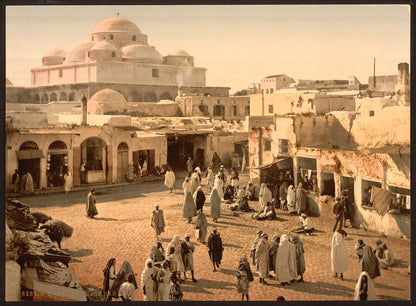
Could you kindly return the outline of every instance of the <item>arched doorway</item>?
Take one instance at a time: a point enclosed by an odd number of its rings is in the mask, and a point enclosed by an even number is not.
[[[75,94],[76,93],[72,92],[69,94],[68,101],[74,101]]]
[[[147,92],[149,93],[146,93],[143,100],[145,101],[143,102],[156,102],[157,98],[155,94],[156,93],[151,92]]]
[[[67,94],[65,92],[61,92],[59,97],[59,101],[67,101]]]
[[[65,143],[61,141],[55,141],[50,144],[48,149],[47,160],[47,169],[46,173],[47,177],[47,187],[58,187],[63,186],[64,182],[64,175],[68,170],[68,154],[67,147]]]
[[[35,142],[31,141],[26,141],[20,146],[19,151],[16,151],[18,162],[18,170],[21,178],[29,171],[33,178],[34,186],[35,189],[39,189],[40,185],[40,158],[44,157],[41,150],[39,150],[38,146]]]
[[[33,102],[38,103],[40,103],[40,98],[38,94],[36,92],[33,96]]]
[[[173,100],[171,95],[169,93],[165,92],[160,96],[160,100]]]
[[[104,141],[100,138],[96,137],[92,137],[85,140],[81,143],[81,162],[84,166],[85,169],[84,180],[82,183],[91,183],[106,182],[106,166],[107,156],[106,145]],[[81,177],[83,176],[81,173]]]
[[[41,103],[48,103],[49,101],[48,95],[45,93],[42,94]]]
[[[133,91],[129,93],[127,100],[129,102],[141,102],[142,100],[142,98],[140,94],[135,91]]]
[[[120,143],[117,149],[117,181],[120,182],[126,181],[126,179],[128,168],[128,158],[129,148],[127,144],[128,143],[123,142],[121,143]]]
[[[50,101],[52,102],[53,101],[57,101],[58,100],[57,97],[56,93],[54,91],[50,96]]]

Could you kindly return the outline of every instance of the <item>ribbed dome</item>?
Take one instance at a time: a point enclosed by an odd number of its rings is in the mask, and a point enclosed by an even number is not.
[[[67,52],[65,50],[57,48],[53,48],[55,49],[49,50],[49,51],[45,53],[43,57],[61,57],[65,58],[67,56]]]
[[[91,33],[93,34],[97,33],[108,32],[123,32],[140,33],[141,35],[141,32],[137,26],[132,22],[124,18],[118,17],[111,17],[113,18],[108,18],[103,20],[95,26]]]
[[[126,100],[122,94],[114,90],[110,89],[107,88],[100,91],[99,91],[92,96],[89,102],[97,102],[115,104],[122,104],[126,103]]]
[[[125,47],[122,48],[122,54],[123,58],[133,59],[134,60],[144,62],[158,63],[162,63],[162,55],[152,46],[140,44],[137,44],[133,45],[129,45]]]
[[[179,49],[180,50],[176,50],[171,54],[169,55],[176,56],[190,56],[186,51]]]
[[[78,43],[69,53],[65,62],[76,62],[85,61],[86,59],[86,54],[88,50],[90,50],[94,43],[90,42],[80,42],[82,43]]]
[[[103,40],[95,44],[90,50],[105,50],[116,51],[117,49],[113,44],[106,42],[108,41]]]

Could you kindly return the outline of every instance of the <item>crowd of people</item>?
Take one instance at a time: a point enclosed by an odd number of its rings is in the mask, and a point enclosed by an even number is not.
[[[182,187],[184,193],[183,216],[188,224],[195,224],[195,238],[200,244],[191,241],[191,234],[186,233],[182,241],[179,235],[174,236],[165,249],[159,236],[163,234],[166,226],[163,211],[158,204],[154,205],[150,224],[154,231],[156,243],[145,262],[141,277],[140,286],[144,301],[181,301],[183,296],[181,284],[187,280],[186,272],[190,271],[192,282],[196,282],[193,255],[198,245],[205,245],[214,273],[220,269],[224,248],[220,234],[215,225],[209,234],[207,218],[204,211],[205,201],[210,207],[209,215],[215,223],[221,216],[221,202],[225,202],[231,210],[240,210],[245,205],[249,207],[249,201],[258,201],[257,211],[252,215],[256,220],[276,218],[276,208],[299,215],[298,225],[291,229],[293,234],[274,235],[269,243],[269,235],[259,229],[251,246],[249,257],[258,274],[260,284],[268,286],[269,279],[276,279],[282,287],[298,282],[304,282],[304,274],[306,270],[304,246],[298,234],[303,233],[311,234],[314,229],[307,214],[308,208],[306,196],[301,183],[296,189],[284,182],[278,188],[278,193],[273,194],[265,182],[258,188],[251,181],[245,186],[239,186],[239,172],[233,167],[230,175],[223,165],[219,163],[217,175],[214,171],[216,164],[206,170],[206,182],[202,183],[204,175],[199,167],[187,168],[189,174],[185,177]],[[395,261],[385,242],[377,240],[374,250],[362,240],[358,240],[355,249],[361,268],[361,273],[358,277],[354,293],[354,300],[370,300],[375,299],[374,279],[380,275],[380,268],[385,269],[394,265]],[[349,252],[343,242],[348,235],[343,229],[347,218],[344,198],[336,198],[333,210],[335,217],[331,248],[331,266],[334,277],[339,277],[342,281],[349,268]],[[116,259],[111,258],[103,271],[104,275],[103,292],[108,300],[119,297],[123,300],[134,300],[135,289],[139,288],[130,265],[126,260],[117,274],[115,268]],[[250,283],[255,280],[247,256],[242,253],[236,271],[236,288],[242,299],[249,300]],[[96,207],[95,190],[92,189],[87,198],[87,216],[93,218],[98,213]],[[171,168],[167,167],[164,184],[172,193],[176,177]],[[209,189],[209,198],[203,191],[202,186]]]

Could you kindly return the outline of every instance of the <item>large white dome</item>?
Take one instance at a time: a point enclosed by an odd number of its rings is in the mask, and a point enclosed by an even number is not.
[[[108,18],[103,20],[96,25],[91,32],[91,34],[107,32],[126,32],[138,34],[142,34],[139,28],[132,22],[124,18],[118,17],[111,17],[113,18]]]
[[[57,48],[53,48],[55,49],[49,50],[49,51],[45,53],[43,57],[60,57],[65,58],[67,56],[67,52],[65,50]]]
[[[92,96],[88,102],[88,103],[93,102],[97,102],[113,104],[122,104],[126,103],[126,100],[122,94],[117,91],[108,88],[99,91]]]
[[[136,61],[154,63],[162,63],[162,55],[152,46],[141,44],[136,44],[132,45],[129,45],[122,48],[122,57],[128,59],[130,59]]]
[[[113,44],[109,43],[106,41],[102,41],[97,43],[89,50],[103,50],[116,51],[117,49]]]

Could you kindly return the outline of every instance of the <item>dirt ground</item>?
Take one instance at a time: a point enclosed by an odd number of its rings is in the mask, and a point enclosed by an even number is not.
[[[195,241],[195,217],[192,224],[188,224],[186,219],[181,216],[184,197],[182,189],[183,173],[177,175],[174,193],[170,193],[161,180],[101,188],[97,192],[97,208],[99,213],[94,220],[86,217],[85,204],[87,192],[83,191],[35,196],[18,199],[30,205],[32,211],[40,211],[69,224],[74,228],[72,237],[62,242],[62,248],[72,256],[70,267],[75,273],[84,287],[90,290],[91,295],[102,290],[103,270],[108,260],[112,257],[117,258],[116,271],[120,268],[123,261],[128,260],[132,266],[139,284],[144,264],[155,242],[154,233],[150,225],[150,219],[154,204],[159,204],[164,213],[166,224],[166,231],[161,237],[165,248],[174,235],[180,235],[182,239],[186,233],[191,233],[191,241]],[[269,286],[260,284],[257,272],[250,288],[250,300],[275,300],[277,296],[282,295],[288,300],[352,300],[356,283],[360,272],[360,265],[355,254],[354,245],[357,239],[362,239],[368,244],[374,247],[376,238],[386,241],[398,263],[395,267],[381,271],[381,276],[375,279],[375,288],[378,299],[387,300],[410,299],[410,278],[406,272],[410,261],[410,240],[381,237],[378,233],[352,228],[345,229],[349,234],[345,242],[349,255],[349,269],[344,275],[344,281],[332,276],[330,255],[331,249],[333,218],[329,213],[322,213],[320,217],[311,217],[312,222],[317,231],[313,236],[300,235],[305,251],[306,271],[304,275],[305,282],[282,287],[275,279],[268,279]],[[184,293],[183,300],[214,301],[238,301],[242,297],[237,293],[235,272],[240,256],[245,253],[248,257],[252,241],[259,229],[269,234],[269,241],[276,234],[291,234],[290,229],[296,225],[298,217],[279,210],[276,220],[256,221],[251,218],[251,213],[239,213],[235,215],[222,204],[221,216],[218,223],[213,222],[209,215],[209,207],[207,202],[204,208],[209,224],[208,232],[215,225],[220,233],[225,247],[221,269],[213,273],[206,246],[196,242],[194,257],[196,284],[188,280],[181,286]],[[135,300],[143,300],[141,289],[135,291]],[[242,174],[240,184],[247,184],[248,174]],[[257,203],[250,202],[251,208],[257,208]],[[203,188],[209,201],[208,190]],[[252,272],[256,271],[252,264]]]

